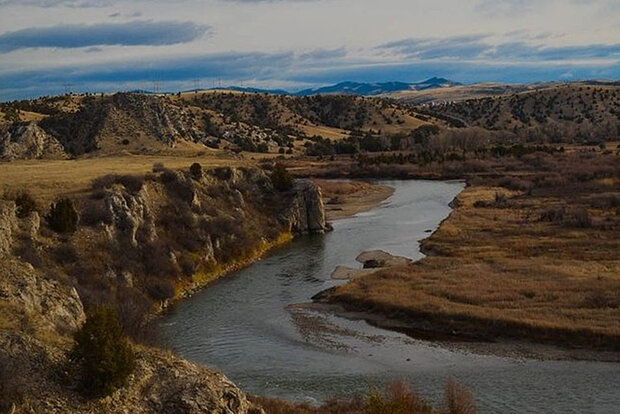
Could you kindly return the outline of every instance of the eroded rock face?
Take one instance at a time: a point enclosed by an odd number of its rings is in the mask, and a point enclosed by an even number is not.
[[[10,250],[13,233],[17,227],[16,207],[13,202],[0,201],[0,257],[3,255],[8,254]]]
[[[27,124],[20,124],[7,128],[4,132],[0,132],[0,158],[11,160],[20,159],[37,159],[44,158],[63,159],[68,158],[63,147],[59,141],[47,133],[35,123],[29,123]]]
[[[21,397],[14,402],[11,412],[80,413],[190,413],[261,414],[262,410],[253,406],[247,399],[244,393],[222,374],[182,359],[166,351],[136,345],[136,369],[130,377],[127,385],[104,399],[84,398],[79,392],[79,372],[67,368],[72,365],[67,355],[73,343],[71,336],[85,321],[83,306],[75,289],[45,277],[28,264],[9,258],[0,259],[0,363],[11,363],[11,380],[19,385]]]
[[[152,215],[149,206],[149,196],[147,188],[143,187],[137,194],[133,194],[122,186],[118,185],[106,190],[105,197],[105,205],[112,219],[113,226],[112,231],[121,242],[126,242],[135,247],[138,245],[137,236],[139,229],[147,240],[153,240],[156,236],[156,232]]]
[[[15,315],[22,319],[20,323],[26,323],[36,328],[35,336],[45,331],[63,334],[75,331],[85,320],[85,316],[82,304],[75,288],[63,285],[60,281],[48,279],[39,274],[30,264],[10,259],[6,259],[2,264],[0,283],[0,301],[3,309],[11,309]]]
[[[289,221],[291,231],[296,234],[308,234],[323,233],[329,230],[330,228],[325,219],[325,215],[324,206],[320,189],[315,183],[309,180],[296,180],[294,188],[294,196],[289,213]]]

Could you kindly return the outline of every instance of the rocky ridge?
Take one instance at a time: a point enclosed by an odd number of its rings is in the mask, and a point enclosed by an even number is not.
[[[103,399],[88,399],[79,392],[79,377],[67,355],[73,343],[72,335],[85,319],[85,310],[98,295],[110,304],[123,299],[119,306],[144,300],[155,280],[140,273],[145,250],[157,248],[157,259],[171,270],[185,268],[188,257],[195,258],[196,272],[205,264],[224,260],[232,247],[238,245],[239,239],[263,245],[265,238],[277,238],[277,233],[256,239],[243,236],[251,229],[273,229],[285,233],[305,234],[327,231],[319,188],[306,180],[298,181],[291,192],[277,194],[263,170],[223,168],[206,172],[200,178],[183,171],[163,171],[162,176],[140,183],[117,177],[104,179],[93,194],[77,203],[84,220],[87,209],[98,211],[99,222],[90,216],[74,235],[59,237],[51,235],[36,212],[19,220],[14,202],[0,202],[0,382],[14,384],[13,391],[8,390],[12,402],[7,408],[15,412],[88,413],[164,412],[173,413],[261,413],[261,409],[252,405],[241,390],[223,375],[156,348],[136,344],[137,366],[126,387]],[[170,222],[168,214],[185,216],[185,225],[203,221],[204,225],[185,229],[183,242],[199,247],[182,246],[173,236],[180,232],[180,223]],[[59,252],[68,250],[70,245],[77,260],[52,262]],[[233,220],[255,217],[250,227],[231,228]],[[257,218],[256,209],[266,209],[270,204],[273,208]],[[103,245],[112,246],[109,252],[100,250]],[[158,281],[174,280],[162,275]],[[91,283],[95,283],[99,290],[91,291]],[[94,250],[102,257],[88,256]],[[257,254],[263,250],[249,249]],[[105,294],[108,285],[112,292]],[[33,251],[23,250],[28,245]]]

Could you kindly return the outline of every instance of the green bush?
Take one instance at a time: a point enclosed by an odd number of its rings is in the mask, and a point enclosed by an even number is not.
[[[275,189],[282,192],[292,189],[293,185],[293,179],[292,175],[288,172],[286,168],[283,164],[277,163],[274,168],[271,174],[271,180],[273,185]]]
[[[65,198],[51,204],[50,210],[46,217],[49,226],[55,231],[59,233],[72,233],[76,231],[79,219],[78,213],[74,206],[73,202],[69,198]]]
[[[203,174],[202,166],[198,163],[193,163],[190,167],[190,172],[193,178],[198,179],[202,178]]]
[[[84,387],[89,394],[97,396],[106,396],[125,385],[128,378],[135,368],[135,357],[132,347],[122,329],[116,311],[110,308],[101,307],[89,314],[86,322],[76,333],[74,337],[76,343],[72,351],[72,359],[83,364],[84,374]]]

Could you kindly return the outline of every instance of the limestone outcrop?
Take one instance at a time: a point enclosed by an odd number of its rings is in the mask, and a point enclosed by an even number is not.
[[[305,180],[296,180],[294,188],[294,197],[290,207],[288,217],[291,231],[296,234],[308,234],[323,233],[330,230],[330,226],[326,223],[325,216],[325,211],[322,196],[320,189],[313,181]]]
[[[76,365],[67,358],[73,344],[72,336],[85,320],[85,308],[103,303],[131,313],[132,323],[139,324],[154,310],[178,293],[209,283],[223,269],[235,269],[252,261],[279,240],[288,240],[289,232],[296,234],[319,233],[327,230],[321,193],[315,183],[299,179],[292,191],[276,192],[264,171],[257,168],[220,168],[200,175],[165,169],[146,178],[114,175],[103,177],[94,185],[92,193],[74,200],[82,220],[76,233],[59,235],[50,231],[36,212],[18,220],[14,202],[0,201],[0,374],[10,371],[24,395],[14,403],[17,412],[82,413],[120,413],[135,412],[259,414],[263,411],[252,406],[242,391],[223,375],[159,349],[137,345],[137,366],[127,385],[104,399],[85,398],[79,391],[80,380]]]
[[[5,160],[26,159],[39,159],[43,158],[52,159],[65,159],[67,156],[61,143],[52,136],[48,134],[34,122],[13,125],[4,129],[4,131],[0,131],[0,158]]]
[[[154,224],[154,219],[149,206],[149,194],[146,186],[143,186],[141,190],[136,194],[131,193],[128,189],[120,185],[116,185],[111,188],[105,190],[104,201],[107,212],[111,218],[112,224],[111,233],[116,235],[120,242],[126,242],[135,247],[139,244],[137,238],[139,229],[145,240],[153,240],[156,236],[156,232]]]

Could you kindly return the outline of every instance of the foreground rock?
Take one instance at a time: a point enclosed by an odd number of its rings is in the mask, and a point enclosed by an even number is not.
[[[5,257],[0,262],[2,271],[0,279],[0,378],[4,398],[11,399],[8,412],[65,413],[150,413],[155,412],[178,413],[261,413],[247,399],[244,393],[223,375],[184,360],[166,351],[137,346],[137,367],[126,386],[105,399],[87,399],[79,393],[79,378],[68,358],[68,353],[72,345],[72,335],[85,320],[84,310],[76,290],[37,272],[31,265]]]
[[[337,266],[331,274],[331,278],[335,280],[351,280],[376,273],[386,268],[392,267],[407,266],[412,264],[413,260],[405,257],[393,255],[387,252],[380,250],[376,250],[372,251],[366,251],[357,256],[356,261],[362,263],[364,268],[362,269],[358,269],[345,266]]]

